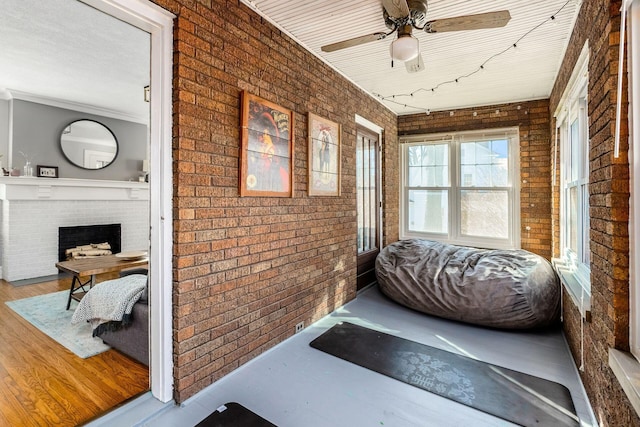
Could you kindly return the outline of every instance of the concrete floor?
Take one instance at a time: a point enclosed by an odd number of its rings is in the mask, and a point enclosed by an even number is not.
[[[308,343],[339,321],[347,321],[415,341],[560,383],[570,390],[582,427],[597,425],[561,329],[542,332],[512,332],[487,329],[431,317],[405,308],[385,298],[375,286],[360,293],[356,299],[228,375],[179,406],[164,407],[161,412],[129,425],[161,427],[195,425],[224,403],[237,402],[280,427],[293,426],[317,427],[392,426],[510,426],[514,424],[339,359],[310,347]],[[128,425],[120,417],[117,425]]]

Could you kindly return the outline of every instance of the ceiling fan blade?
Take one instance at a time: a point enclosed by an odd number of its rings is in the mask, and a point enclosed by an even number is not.
[[[424,29],[427,33],[434,33],[465,30],[469,30],[504,27],[512,17],[507,9],[502,11],[490,12],[486,13],[434,20],[427,22]]]
[[[419,55],[415,58],[411,60],[407,61],[405,61],[405,65],[407,72],[412,73],[414,73],[422,71],[425,69],[425,65],[421,54],[417,54]]]
[[[381,32],[377,32],[369,35],[361,36],[346,40],[323,46],[320,48],[324,52],[332,52],[338,50],[355,46],[374,41],[383,39],[387,37],[387,33]]]
[[[410,12],[409,8],[407,4],[406,0],[382,0],[382,4],[387,13],[392,17],[398,19],[404,18],[409,16]]]

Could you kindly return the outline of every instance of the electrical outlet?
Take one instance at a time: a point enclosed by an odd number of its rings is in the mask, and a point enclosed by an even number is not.
[[[297,333],[301,332],[304,328],[304,321],[303,321],[296,324],[295,329],[295,333]]]

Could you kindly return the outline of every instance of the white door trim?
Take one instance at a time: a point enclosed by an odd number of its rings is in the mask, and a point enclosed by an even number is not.
[[[122,20],[151,34],[151,56],[150,149],[150,222],[151,232],[149,284],[150,306],[150,379],[152,396],[163,402],[169,402],[173,397],[172,322],[172,163],[171,146],[173,23],[174,15],[146,0],[80,0],[85,3],[118,19]]]

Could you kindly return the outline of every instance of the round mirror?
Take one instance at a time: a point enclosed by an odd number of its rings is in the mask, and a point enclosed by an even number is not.
[[[100,123],[92,120],[78,120],[71,123],[64,128],[60,137],[60,142],[61,148],[65,156],[72,164],[85,169],[101,169],[112,163],[116,157],[118,152],[118,144],[114,134],[107,127]]]

